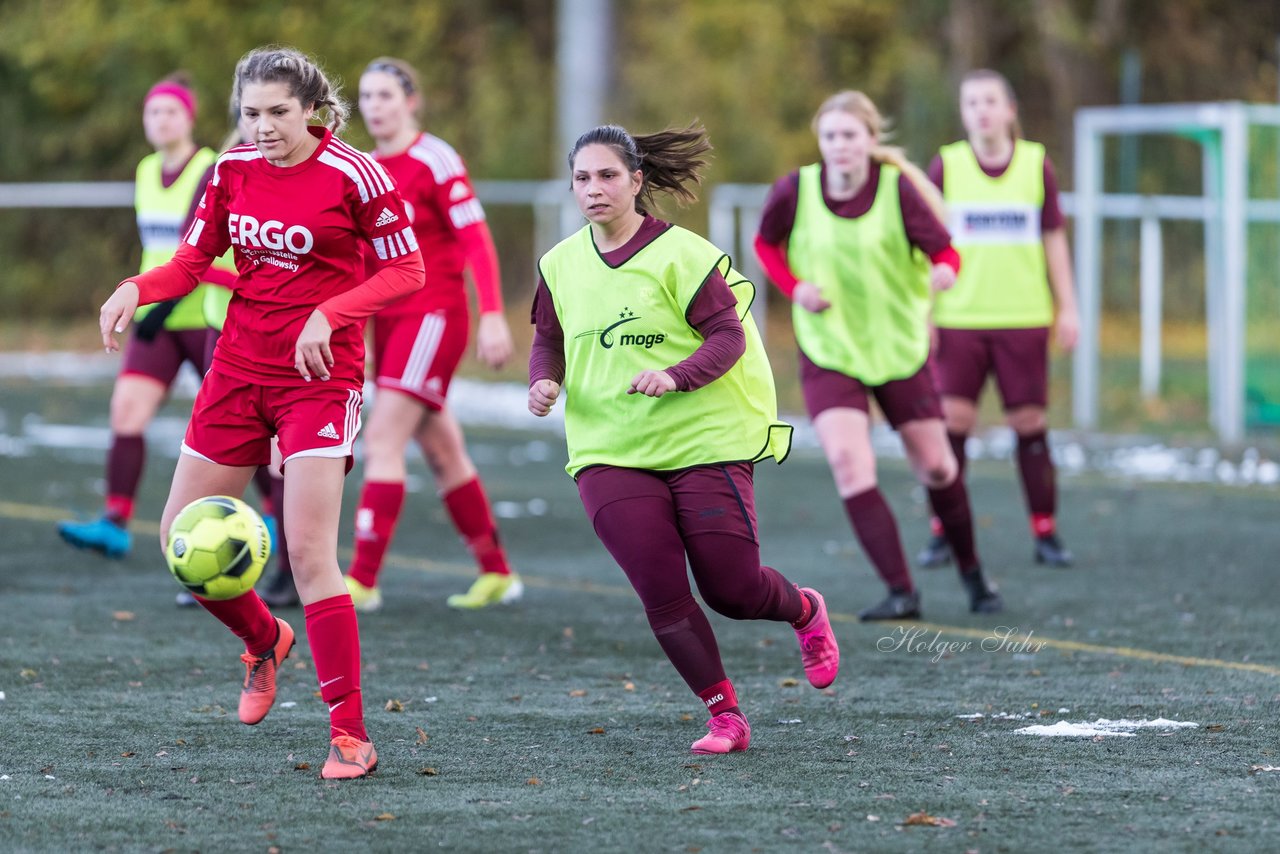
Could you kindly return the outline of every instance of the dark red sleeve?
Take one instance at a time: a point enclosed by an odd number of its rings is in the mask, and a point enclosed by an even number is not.
[[[766,242],[773,245],[784,244],[788,239],[794,225],[799,195],[799,172],[793,172],[775,182],[768,195],[762,211],[758,234]]]
[[[909,179],[904,174],[899,176],[899,197],[906,236],[911,244],[917,247],[931,258],[949,247],[951,243],[950,234]]]
[[[1065,223],[1065,217],[1061,209],[1059,195],[1059,190],[1054,169],[1051,161],[1046,153],[1044,160],[1044,200],[1041,216],[1041,229],[1042,233],[1062,228]]]
[[[531,320],[535,327],[535,333],[530,355],[529,368],[530,385],[545,378],[562,385],[564,380],[565,370],[564,333],[554,307],[554,303],[544,279],[540,275],[531,310]]]
[[[665,370],[675,380],[677,391],[688,392],[703,387],[726,373],[745,353],[745,333],[737,313],[737,300],[720,272],[713,272],[695,297],[686,313],[686,318],[704,339],[696,351],[677,364]]]
[[[936,154],[933,158],[928,167],[927,172],[927,177],[941,192],[944,188],[944,168],[943,161],[940,154]]]

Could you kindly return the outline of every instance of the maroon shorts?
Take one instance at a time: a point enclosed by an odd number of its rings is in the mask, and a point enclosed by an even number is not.
[[[448,387],[467,346],[470,321],[468,311],[438,311],[423,315],[377,316],[374,321],[374,362],[377,387],[393,389],[417,398],[433,411],[440,411],[445,405]]]
[[[593,520],[600,509],[615,501],[639,497],[657,497],[672,504],[682,538],[705,533],[732,534],[757,543],[753,482],[753,464],[739,462],[698,466],[673,472],[661,472],[601,465],[589,467],[578,474],[577,485],[588,517]],[[647,520],[639,518],[634,521],[638,537],[650,526],[662,524],[662,520]]]
[[[1031,405],[1043,407],[1047,405],[1049,327],[986,330],[945,328],[938,328],[938,345],[931,357],[931,365],[940,394],[977,402],[989,374],[994,373],[1004,410]]]
[[[799,361],[803,396],[811,419],[827,409],[836,408],[852,408],[870,414],[869,393],[873,395],[889,423],[895,428],[907,422],[942,417],[940,402],[927,365],[911,376],[876,386],[868,386],[861,381],[844,373],[823,368],[815,364],[801,351]]]
[[[155,337],[149,341],[140,340],[135,334],[131,334],[126,345],[120,375],[136,375],[148,377],[167,387],[171,385],[184,361],[190,362],[202,377],[211,365],[211,337],[216,340],[217,332],[207,328],[184,330],[162,329],[156,331]]]
[[[315,381],[304,386],[263,386],[213,371],[206,375],[196,398],[182,449],[186,453],[225,466],[258,466],[270,463],[270,438],[278,435],[280,452],[285,462],[298,457],[346,458],[348,472],[352,464],[352,446],[361,426],[362,391],[339,384]]]

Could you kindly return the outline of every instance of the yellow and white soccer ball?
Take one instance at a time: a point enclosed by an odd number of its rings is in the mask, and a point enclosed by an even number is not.
[[[261,575],[270,556],[271,542],[267,526],[259,514],[245,502],[231,496],[208,496],[196,500],[182,509],[171,525],[165,556],[170,570],[177,581],[195,595],[212,600],[232,599],[252,589]]]

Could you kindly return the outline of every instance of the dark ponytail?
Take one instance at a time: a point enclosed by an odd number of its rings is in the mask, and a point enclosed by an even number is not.
[[[659,191],[674,196],[679,204],[688,204],[697,200],[696,192],[687,184],[699,185],[702,179],[701,172],[709,162],[701,156],[712,150],[704,127],[696,122],[683,129],[668,129],[650,134],[633,136],[620,126],[608,125],[595,128],[579,137],[567,159],[571,171],[578,152],[588,145],[599,144],[607,146],[621,159],[629,172],[641,170],[643,183],[636,200],[636,211],[643,214],[655,205],[654,194]]]

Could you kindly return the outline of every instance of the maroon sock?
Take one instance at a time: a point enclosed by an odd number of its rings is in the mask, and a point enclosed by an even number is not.
[[[741,714],[735,692],[731,682],[726,679],[696,692],[712,716],[731,712]]]
[[[274,503],[272,484],[275,479],[270,472],[270,467],[265,465],[257,467],[253,476],[253,481],[261,499],[263,514],[274,516],[278,515],[278,507],[283,507]]]
[[[227,600],[211,600],[196,596],[196,601],[244,642],[247,652],[256,655],[264,653],[274,646],[278,633],[277,623],[267,607],[254,590],[233,599]]]
[[[1035,434],[1018,436],[1017,449],[1017,460],[1029,513],[1033,516],[1048,517],[1050,521],[1050,530],[1046,533],[1052,533],[1052,519],[1056,512],[1056,484],[1055,469],[1048,444],[1046,432],[1042,431]]]
[[[274,546],[274,553],[276,557],[277,574],[293,575],[289,556],[283,515],[284,505],[284,478],[271,477],[270,489],[271,503],[276,510],[276,540]]]
[[[845,499],[843,503],[854,530],[868,558],[884,582],[893,592],[908,593],[915,589],[906,560],[896,520],[891,510],[877,486]]]
[[[963,478],[966,470],[967,459],[966,448],[968,435],[964,434],[959,434],[948,432],[947,437],[958,465],[958,477]]]
[[[713,630],[705,614],[690,593],[682,598],[655,608],[645,607],[646,615],[656,639],[668,658],[695,695],[707,686],[727,680]]]
[[[813,615],[817,610],[816,602],[809,593],[801,592],[801,610],[799,616],[791,622],[792,627],[796,629],[803,629],[809,622]]]
[[[360,644],[356,612],[349,595],[343,594],[306,605],[304,609],[307,637],[315,666],[321,697],[328,705],[331,728],[331,738],[344,734],[369,741],[364,723],[360,679]]]
[[[402,509],[405,495],[405,486],[403,482],[366,482],[362,490],[356,516],[355,553],[348,574],[355,580],[366,587],[374,587]]]
[[[442,499],[455,527],[478,563],[481,572],[505,574],[511,574],[504,550],[500,543],[497,527],[491,512],[489,503],[480,480],[476,477],[443,495]]]
[[[796,586],[775,569],[761,565],[758,543],[732,534],[706,532],[687,537],[684,541],[689,563],[700,593],[706,604],[721,615],[737,620],[765,620],[792,623],[801,617],[803,596]]]
[[[977,557],[971,510],[963,479],[958,476],[948,486],[928,490],[929,500],[934,513],[941,521],[945,535],[962,575],[967,575],[979,568],[979,561]]]
[[[143,473],[145,458],[145,439],[142,435],[132,436],[113,434],[106,462],[106,501],[105,516],[120,525],[127,525],[132,515],[134,499]]]

